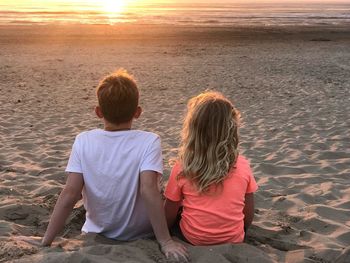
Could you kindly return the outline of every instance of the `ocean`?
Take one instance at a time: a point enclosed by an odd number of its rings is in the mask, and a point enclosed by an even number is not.
[[[16,4],[16,1],[6,1],[0,0],[0,25],[17,24],[21,25],[26,24],[116,24],[125,23],[179,25],[204,26],[260,26],[313,25],[350,26],[350,1],[346,2],[298,3],[267,3],[259,2],[254,4],[242,3],[225,3],[215,2],[208,4],[159,4],[135,5],[118,9],[118,11],[105,9],[100,3],[91,1],[80,2],[82,1],[56,1],[50,4],[44,1],[20,1],[20,4]]]

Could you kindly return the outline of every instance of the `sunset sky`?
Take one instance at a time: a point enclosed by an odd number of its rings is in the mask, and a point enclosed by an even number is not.
[[[132,23],[136,22],[143,23],[188,23],[193,24],[214,23],[222,25],[230,25],[241,23],[281,24],[281,22],[289,24],[302,23],[321,23],[336,24],[348,21],[349,0],[215,0],[97,0],[0,0],[0,24],[22,23],[78,23],[99,24]],[[286,17],[285,21],[278,20]],[[276,17],[273,21],[268,19]],[[21,12],[19,16],[17,12]]]
[[[9,5],[21,5],[40,4],[44,5],[48,4],[73,3],[73,4],[78,3],[86,4],[93,3],[91,4],[102,3],[114,4],[121,3],[135,3],[139,4],[162,3],[213,3],[213,1],[207,0],[1,0],[0,4]],[[271,2],[282,3],[286,2],[291,3],[312,3],[317,2],[321,3],[332,2],[346,3],[349,0],[219,0],[215,3],[248,3],[246,2],[253,3],[260,3],[264,2],[271,3]]]
[[[15,9],[17,7],[37,7],[64,6],[94,6],[99,7],[103,6],[104,8],[117,9],[121,7],[137,5],[158,4],[177,4],[206,3],[214,4],[223,3],[237,3],[241,4],[248,3],[246,4],[267,3],[290,3],[294,4],[303,3],[348,3],[349,0],[219,0],[215,1],[207,0],[0,0],[0,9],[2,5],[7,8]]]

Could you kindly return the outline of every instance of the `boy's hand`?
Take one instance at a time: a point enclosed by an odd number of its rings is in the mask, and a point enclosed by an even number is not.
[[[165,255],[167,258],[168,259],[174,259],[178,262],[189,262],[189,256],[187,250],[187,249],[184,245],[179,242],[174,241],[173,239],[169,239],[168,241],[160,243],[161,249],[161,250]]]
[[[40,247],[44,246],[42,244],[42,239],[41,237],[31,236],[18,236],[14,238],[17,241],[25,242],[31,245],[38,246],[36,247]]]

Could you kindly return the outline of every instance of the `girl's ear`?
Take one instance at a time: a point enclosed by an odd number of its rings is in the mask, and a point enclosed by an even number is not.
[[[142,112],[142,108],[139,106],[138,106],[134,115],[134,118],[137,119],[139,118]]]
[[[96,106],[95,108],[95,112],[97,116],[97,117],[102,119],[103,117],[102,111],[100,107],[101,106]]]

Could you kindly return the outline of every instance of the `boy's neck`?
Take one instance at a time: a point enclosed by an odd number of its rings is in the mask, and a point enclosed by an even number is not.
[[[105,121],[104,122],[104,130],[107,131],[121,131],[130,130],[132,125],[132,121],[124,123],[119,124],[115,124]]]

